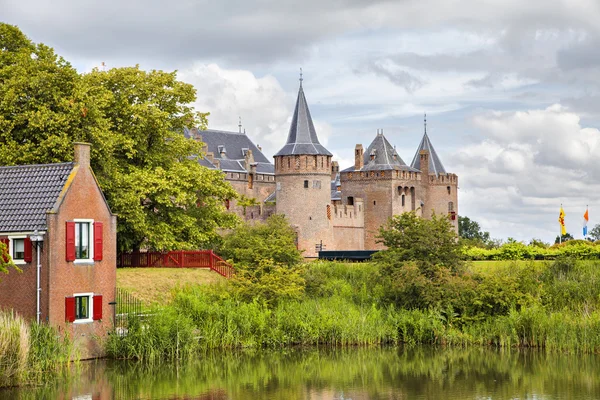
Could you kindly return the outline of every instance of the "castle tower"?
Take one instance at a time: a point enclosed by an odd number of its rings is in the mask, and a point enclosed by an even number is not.
[[[304,251],[303,256],[310,257],[318,255],[314,247],[322,242],[324,249],[333,249],[333,228],[330,220],[331,216],[331,192],[330,188],[332,168],[331,163],[332,154],[320,144],[310,113],[303,90],[301,77],[296,105],[286,144],[275,155],[276,205],[276,213],[284,213],[298,234],[298,248]]]
[[[451,173],[447,173],[427,134],[427,124],[425,118],[425,126],[424,135],[421,142],[411,163],[411,167],[421,171],[422,175],[422,184],[424,191],[424,203],[422,206],[422,215],[427,218],[433,213],[440,215],[447,215],[458,233],[458,178],[456,174]]]

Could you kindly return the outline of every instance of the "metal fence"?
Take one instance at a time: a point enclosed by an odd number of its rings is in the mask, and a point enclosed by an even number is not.
[[[115,312],[114,319],[114,330],[121,334],[125,332],[128,326],[128,322],[129,318],[135,316],[137,317],[142,316],[143,307],[143,303],[129,292],[117,287],[116,292],[114,312]]]

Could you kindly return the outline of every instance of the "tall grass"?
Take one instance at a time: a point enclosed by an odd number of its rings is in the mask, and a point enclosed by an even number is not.
[[[47,325],[34,323],[29,326],[23,318],[11,311],[0,311],[0,387],[46,382],[52,377],[66,371],[72,354],[72,345],[68,338],[61,337],[55,329]]]
[[[542,348],[548,351],[591,353],[600,353],[600,262],[558,260],[546,263],[521,263],[507,262],[488,271],[476,266],[469,271],[477,285],[465,294],[465,303],[476,302],[471,313],[460,316],[450,307],[434,307],[427,309],[402,309],[386,301],[384,285],[375,264],[312,263],[305,266],[306,294],[302,300],[280,300],[274,306],[259,300],[242,301],[229,291],[226,285],[192,286],[176,290],[171,303],[155,311],[149,319],[134,321],[126,337],[112,336],[109,342],[109,353],[115,358],[158,359],[183,359],[205,349],[244,348],[278,348],[297,345],[330,346],[401,344],[410,346],[424,344],[458,347],[477,346]]]

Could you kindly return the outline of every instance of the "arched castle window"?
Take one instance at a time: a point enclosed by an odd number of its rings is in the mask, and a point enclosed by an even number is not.
[[[403,193],[401,197],[401,202],[403,208],[405,205],[405,196]]]
[[[308,180],[304,180],[304,188],[309,188],[309,182]]]
[[[403,188],[400,186],[398,186],[397,189],[397,193],[399,196],[402,195]]]
[[[376,206],[376,201],[373,201],[373,205]]]
[[[447,186],[447,191],[450,196],[451,193],[451,186]]]
[[[454,210],[454,206],[453,202],[448,202],[448,212],[453,212]]]
[[[411,204],[411,209],[413,212],[416,208],[415,190],[415,188],[413,187],[410,188]]]

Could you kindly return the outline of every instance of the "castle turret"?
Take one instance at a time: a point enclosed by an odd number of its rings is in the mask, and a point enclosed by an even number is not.
[[[276,212],[284,214],[298,233],[298,247],[305,252],[302,254],[306,257],[316,256],[316,246],[322,244],[325,249],[333,247],[333,229],[330,219],[332,213],[327,211],[331,206],[331,195],[330,186],[332,169],[331,164],[332,155],[325,147],[320,144],[308,107],[304,93],[301,80],[295,110],[286,143],[280,151],[275,154],[275,176],[277,188]]]
[[[427,134],[427,124],[425,119],[425,128],[423,137],[410,166],[421,171],[422,177],[423,189],[425,190],[424,203],[422,207],[423,216],[428,217],[433,213],[440,215],[447,214],[453,225],[458,232],[458,212],[457,208],[458,200],[457,192],[458,188],[458,179],[457,174],[447,173]]]

